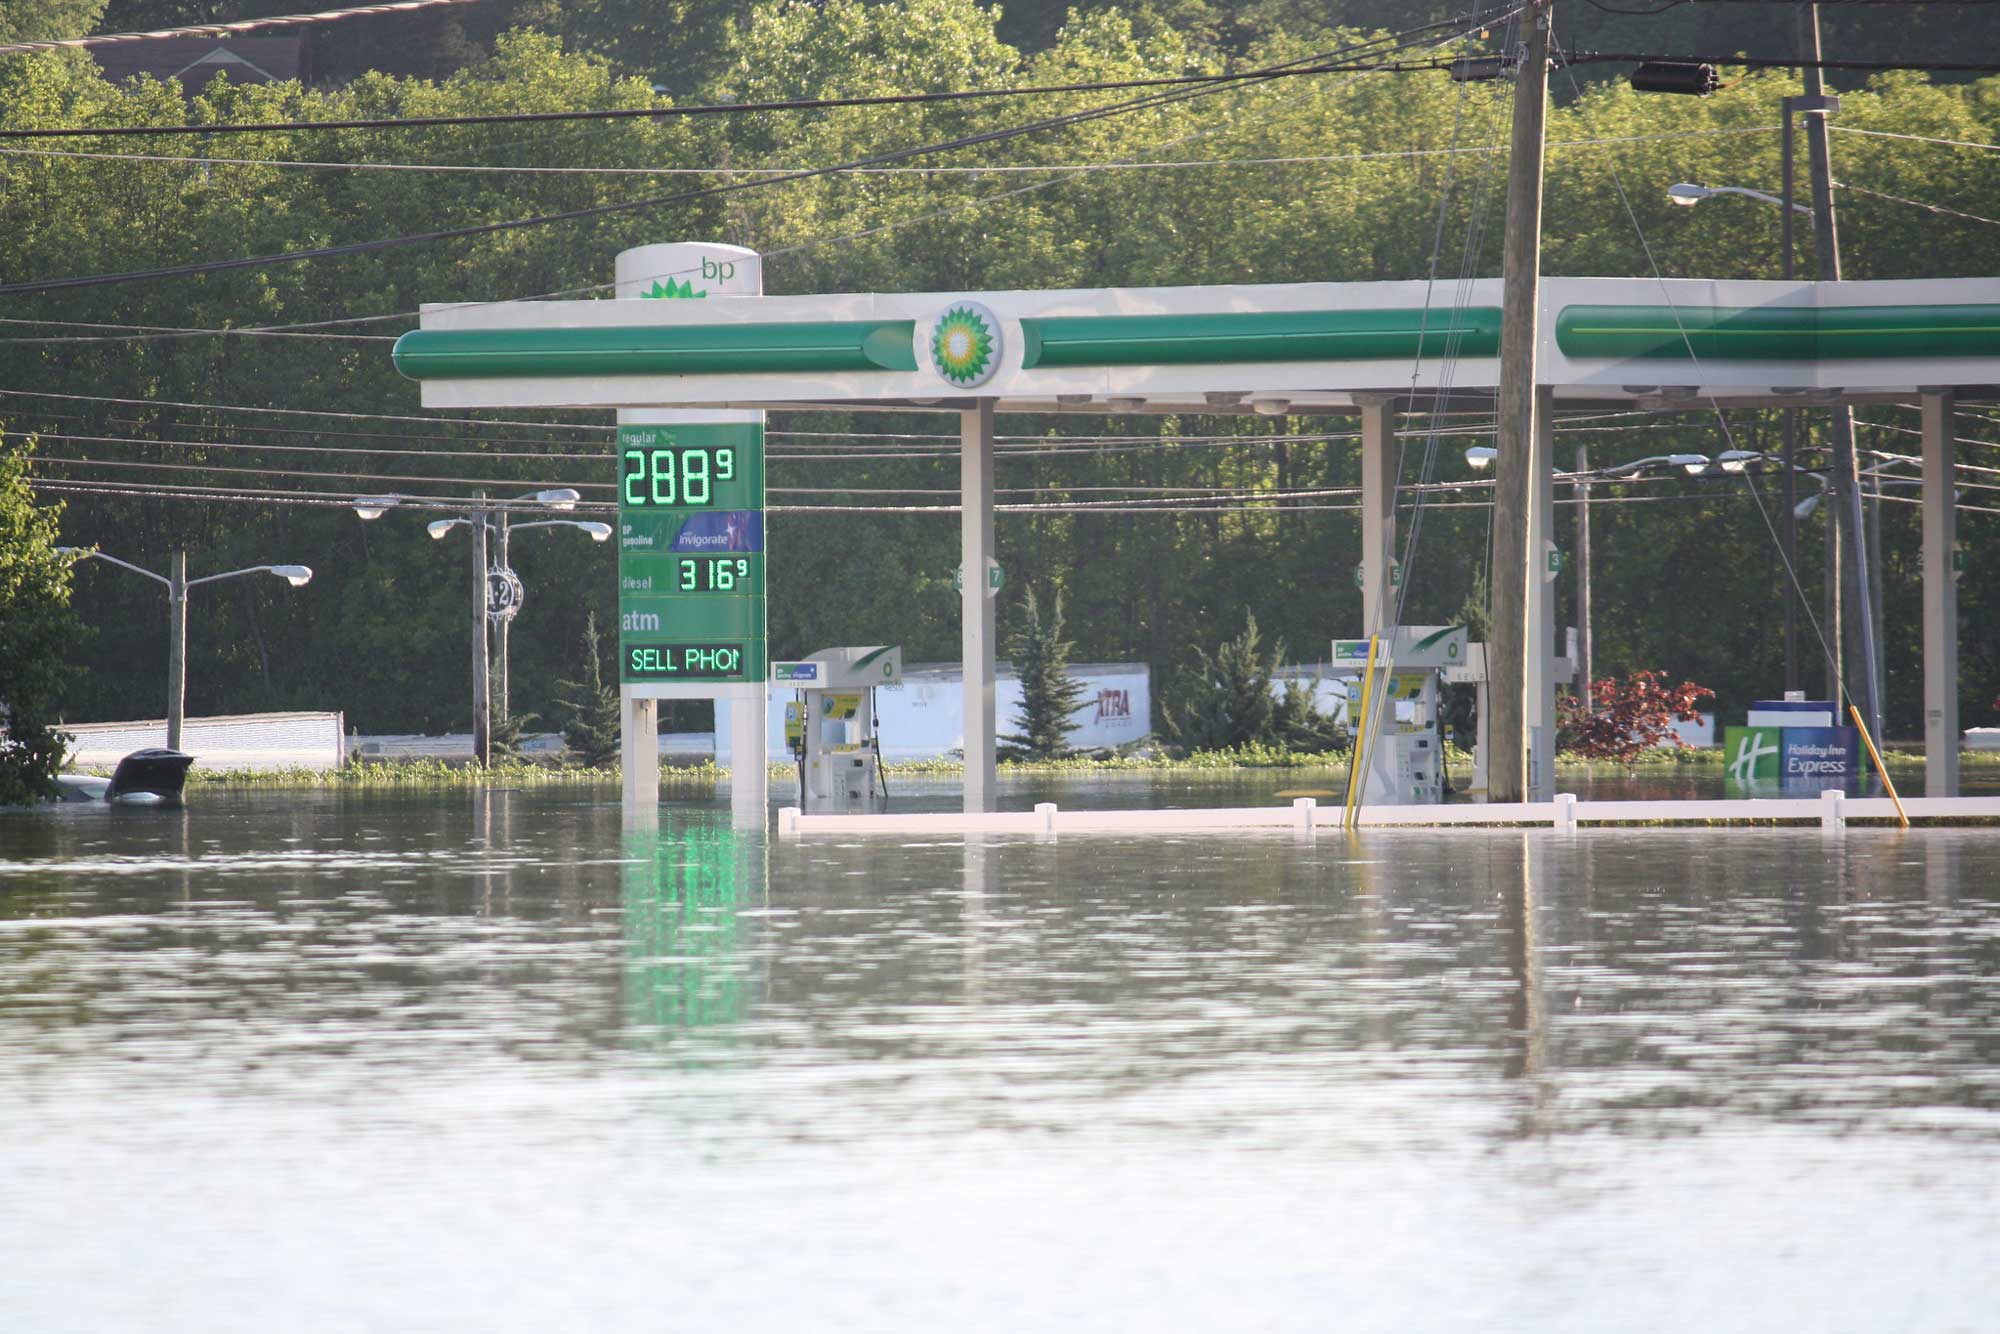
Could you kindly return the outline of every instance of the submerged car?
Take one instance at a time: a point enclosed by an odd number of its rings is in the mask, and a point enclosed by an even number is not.
[[[69,774],[58,775],[59,803],[96,803],[123,806],[180,806],[186,775],[195,757],[177,750],[154,748],[132,752],[121,759],[110,777]]]

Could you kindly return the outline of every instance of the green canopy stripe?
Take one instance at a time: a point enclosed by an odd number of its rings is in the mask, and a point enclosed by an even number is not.
[[[1562,353],[1575,358],[1642,359],[1686,359],[1689,355],[1720,360],[1830,360],[2000,357],[2000,304],[1930,306],[1791,307],[1639,306],[1577,305],[1564,307],[1556,319],[1556,342]]]
[[[1499,349],[1500,310],[1495,306],[1456,310],[1420,308],[1027,318],[1021,321],[1024,338],[1022,368],[1363,360],[1496,356]]]
[[[392,355],[399,372],[414,380],[585,376],[698,375],[857,371],[915,371],[914,321],[853,321],[806,323],[411,331],[397,340]]]

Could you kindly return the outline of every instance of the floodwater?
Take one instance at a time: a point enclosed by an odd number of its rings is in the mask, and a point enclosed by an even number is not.
[[[690,1330],[1992,1330],[2000,1240],[2000,838],[1994,830],[1380,831],[1358,837],[768,842],[730,833],[714,805],[666,806],[655,830],[623,828],[613,793],[201,794],[186,813],[64,811],[0,816],[0,1321],[5,1331]]]

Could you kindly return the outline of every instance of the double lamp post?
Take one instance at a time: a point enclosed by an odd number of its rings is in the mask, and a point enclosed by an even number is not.
[[[433,540],[442,540],[455,526],[466,525],[470,534],[472,682],[473,692],[472,754],[476,764],[490,764],[495,684],[499,717],[509,717],[508,640],[510,623],[522,604],[523,588],[508,559],[510,532],[532,528],[567,527],[581,530],[598,543],[610,539],[612,526],[596,521],[546,519],[514,524],[511,518],[515,506],[538,506],[558,513],[573,510],[581,495],[572,488],[550,488],[527,493],[489,508],[482,507],[431,521],[425,529]],[[364,521],[376,520],[389,510],[407,502],[422,503],[422,497],[383,495],[359,498],[352,503],[357,516]],[[497,684],[492,669],[492,637],[499,638]],[[494,559],[489,565],[489,545]]]

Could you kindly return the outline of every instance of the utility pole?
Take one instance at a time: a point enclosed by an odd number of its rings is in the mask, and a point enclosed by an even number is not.
[[[187,641],[187,559],[185,550],[177,550],[173,554],[169,568],[169,638],[168,693],[166,717],[166,749],[181,750],[183,732]]]
[[[1527,601],[1528,581],[1540,574],[1531,568],[1528,527],[1535,470],[1549,465],[1537,452],[1536,394],[1539,291],[1539,236],[1541,219],[1548,57],[1553,0],[1534,0],[1525,16],[1526,38],[1516,69],[1504,248],[1500,380],[1497,398],[1492,600],[1492,643],[1488,646],[1487,666],[1493,717],[1489,732],[1493,753],[1487,770],[1490,801],[1523,802],[1530,790],[1527,699],[1528,653],[1549,653],[1550,645],[1530,642]]]
[[[1832,412],[1832,459],[1830,468],[1837,504],[1837,522],[1848,530],[1843,545],[1851,555],[1846,564],[1852,574],[1862,680],[1862,707],[1873,736],[1881,738],[1881,695],[1876,667],[1874,619],[1851,406],[1842,402]],[[1837,100],[1826,98],[1820,69],[1821,49],[1817,3],[1799,7],[1804,65],[1806,127],[1813,180],[1815,230],[1820,280],[1839,281],[1840,263],[1832,191],[1827,116],[1838,106]],[[1833,696],[1838,713],[1839,695]]]
[[[498,641],[497,682],[496,716],[504,721],[511,718],[509,679],[509,637],[511,618],[501,617],[494,621],[494,630]],[[511,569],[509,557],[509,517],[507,511],[501,510],[497,517],[497,566],[503,570]]]
[[[1592,653],[1591,571],[1589,462],[1587,446],[1579,445],[1576,451],[1576,470],[1578,477],[1575,487],[1578,580],[1576,613],[1578,618],[1577,663],[1580,697],[1586,710],[1594,709]]]
[[[1788,407],[1783,410],[1780,540],[1784,569],[1783,604],[1784,608],[1783,647],[1784,690],[1788,693],[1800,691],[1800,675],[1797,657],[1797,637],[1801,588],[1797,585],[1797,487],[1796,476],[1797,434],[1797,410]],[[1781,250],[1782,278],[1788,282],[1795,280],[1794,201],[1795,183],[1794,160],[1794,98],[1783,98],[1781,190],[1782,207]]]
[[[469,526],[471,537],[469,545],[473,595],[472,608],[472,668],[473,690],[472,755],[475,764],[485,768],[490,762],[491,699],[487,604],[487,555],[486,526],[489,516],[483,508],[473,512]],[[484,493],[480,491],[478,499],[484,501]]]

